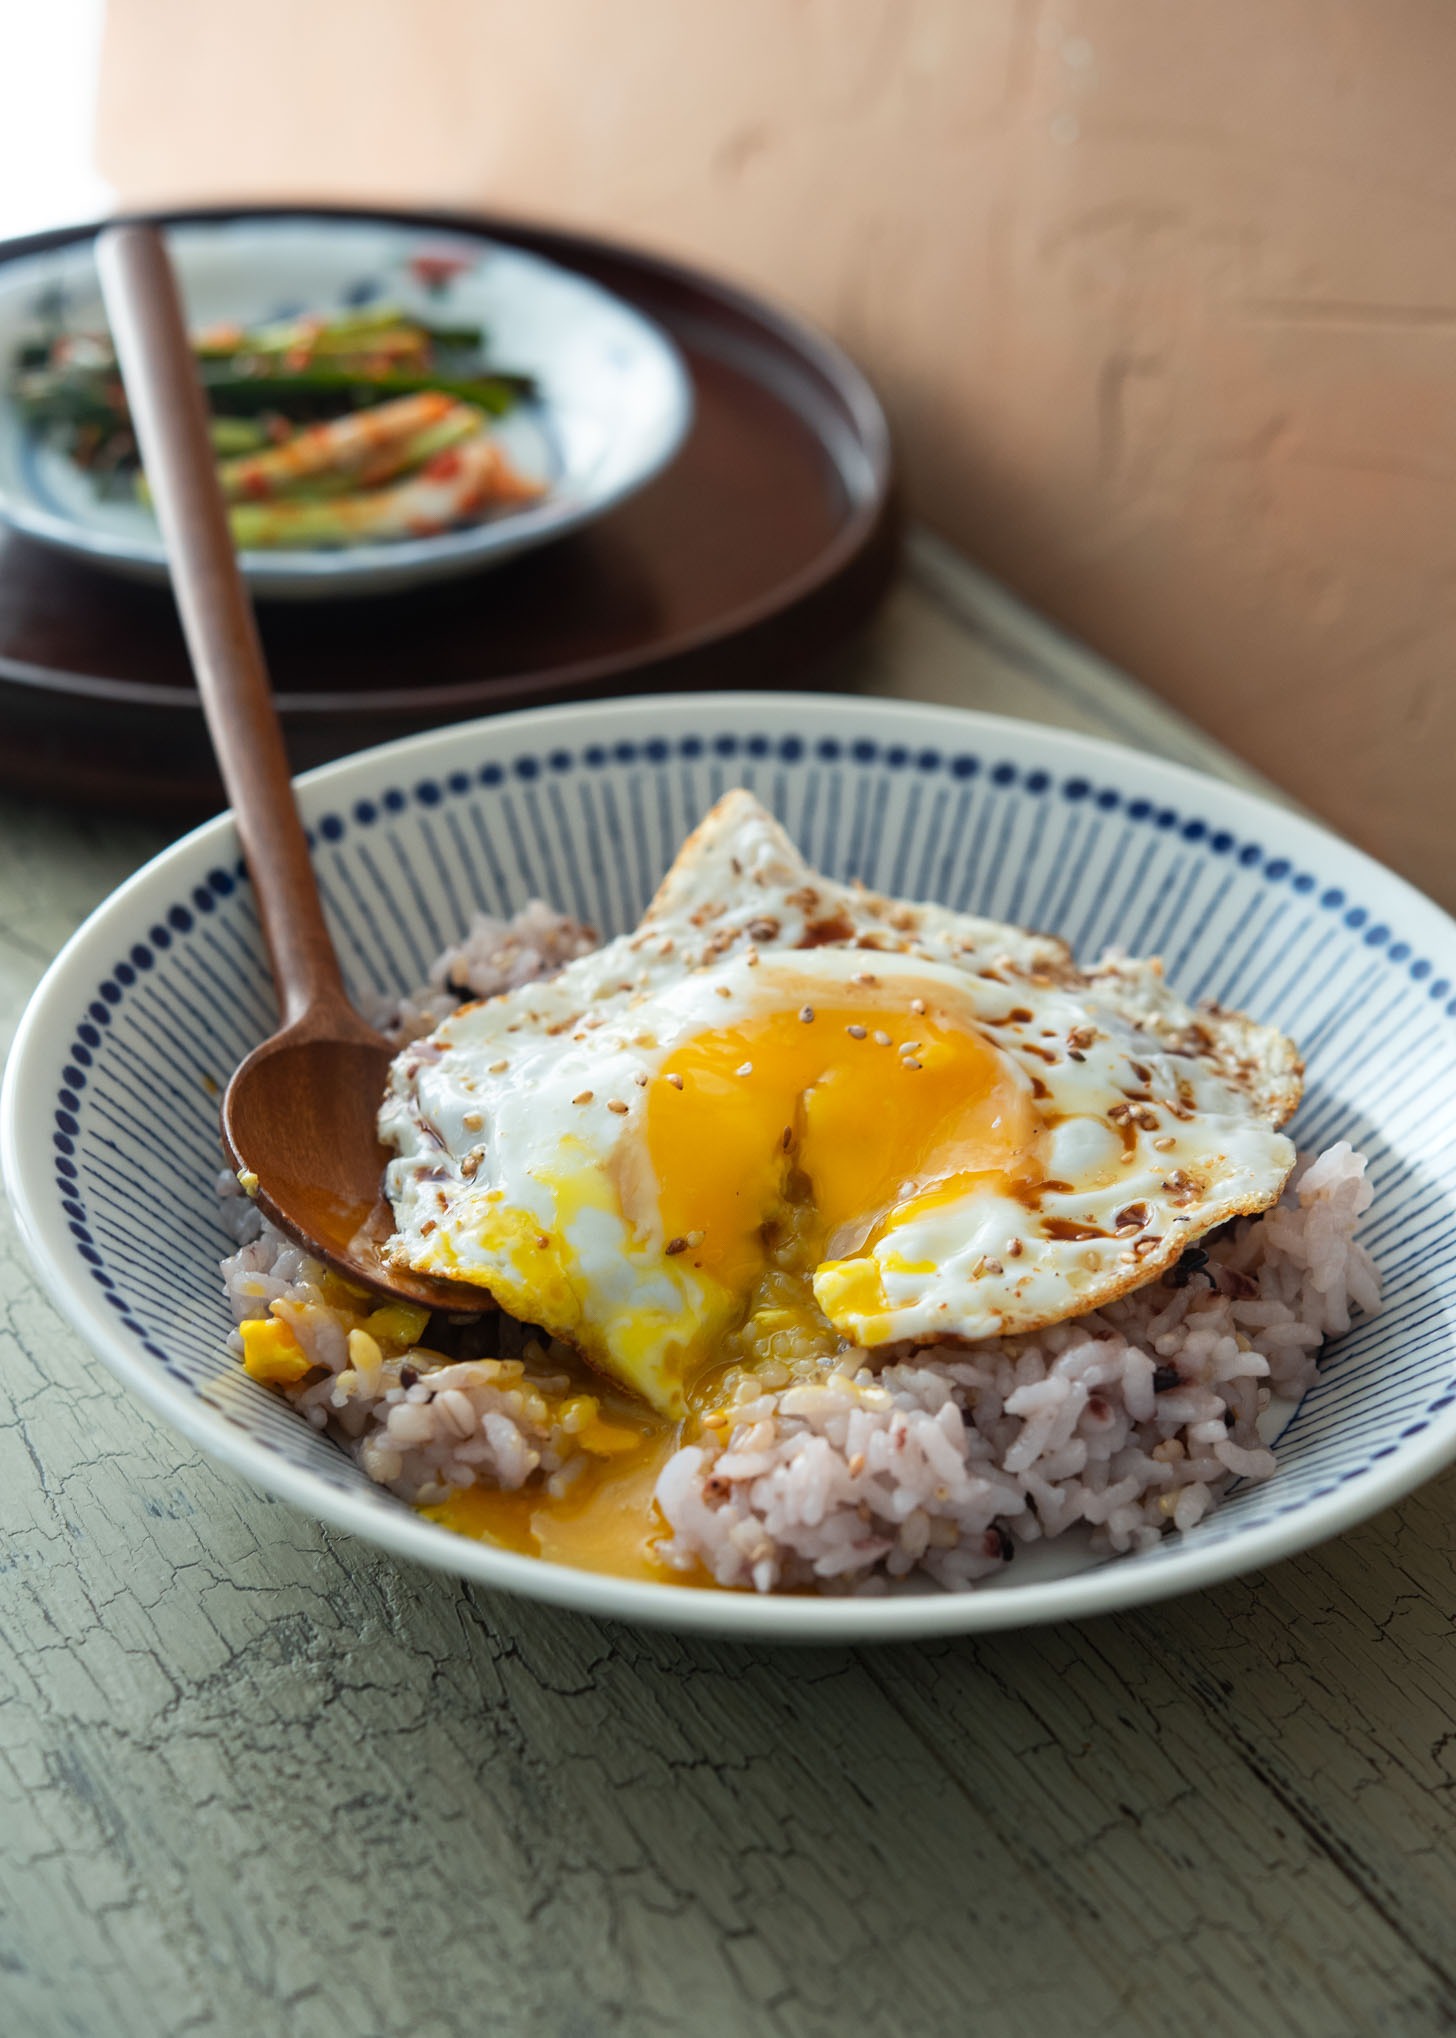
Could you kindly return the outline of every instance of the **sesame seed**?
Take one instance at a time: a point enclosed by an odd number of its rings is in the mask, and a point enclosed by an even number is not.
[[[666,1079],[669,1084],[677,1090],[681,1091],[683,1088],[683,1078],[680,1073],[672,1072],[667,1075]]]
[[[646,1087],[650,1078],[645,1071],[638,1071],[634,1078],[635,1084],[639,1087]]]
[[[508,1069],[509,1065],[508,1060],[502,1059],[491,1064],[489,1068],[489,1073],[496,1075],[503,1073]]]
[[[592,1102],[594,1094],[592,1090],[588,1089],[577,1094],[572,1101],[576,1105],[585,1105]]]
[[[847,1470],[851,1477],[858,1477],[863,1471],[867,1462],[866,1455],[862,1450],[854,1454],[848,1462]]]
[[[1022,1256],[1024,1248],[1020,1239],[1012,1239],[1005,1249],[1007,1256],[1014,1259]]]
[[[867,1030],[863,1025],[851,1024],[846,1027],[846,1031],[849,1036],[857,1040],[864,1040],[867,1036]]]
[[[914,1180],[905,1180],[899,1184],[897,1194],[903,1199],[911,1197],[917,1193],[918,1185]]]
[[[922,1063],[913,1057],[904,1056],[901,1062],[902,1068],[912,1071],[918,1071],[923,1067]]]
[[[725,999],[731,997],[731,990],[728,986],[720,985],[715,986],[716,994]]]
[[[802,1023],[812,1023],[815,1018],[814,1008],[810,1005],[806,1005],[799,1011],[799,1018]]]
[[[676,1256],[687,1249],[687,1239],[682,1236],[677,1236],[667,1242],[665,1246],[665,1252],[667,1256]]]
[[[747,967],[757,967],[760,959],[757,950],[750,948],[746,953],[744,960]]]
[[[913,1054],[919,1051],[922,1043],[917,1040],[904,1042],[899,1051],[902,1055],[909,1054]]]
[[[876,1030],[873,1036],[874,1043],[883,1047],[888,1047],[891,1043],[890,1035],[882,1030]]]
[[[924,1000],[918,997],[911,1000],[910,1005],[910,1011],[917,1016],[923,1016],[927,1008]]]
[[[877,977],[870,973],[862,972],[857,974],[851,979],[856,985],[874,987],[879,983]]]
[[[1161,1152],[1169,1152],[1174,1150],[1176,1142],[1172,1137],[1163,1136],[1153,1140],[1151,1143],[1154,1149]]]
[[[466,1130],[477,1131],[483,1128],[485,1120],[482,1113],[473,1110],[464,1114],[462,1118],[462,1125]]]
[[[703,1244],[704,1234],[701,1229],[688,1232],[685,1236],[685,1244],[688,1249],[695,1249]]]
[[[991,1276],[1001,1276],[1004,1270],[1001,1262],[993,1258],[987,1258],[984,1262],[984,1271]]]
[[[625,1115],[629,1108],[627,1103],[618,1099],[610,1099],[607,1108],[616,1115]]]
[[[736,1073],[739,1077],[745,1077],[752,1074],[753,1070],[753,1065],[751,1061],[746,1061],[737,1068]]]

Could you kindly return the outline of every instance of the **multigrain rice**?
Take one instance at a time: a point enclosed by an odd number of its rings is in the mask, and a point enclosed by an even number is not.
[[[1235,1479],[1265,1480],[1276,1468],[1257,1426],[1272,1397],[1293,1401],[1313,1382],[1320,1345],[1380,1301],[1375,1268],[1352,1232],[1372,1200],[1363,1158],[1342,1141],[1299,1169],[1282,1203],[1261,1217],[1240,1221],[1189,1257],[1201,1262],[1096,1312],[1024,1337],[895,1354],[877,1366],[864,1351],[842,1354],[832,1375],[763,1392],[743,1380],[728,1426],[677,1452],[663,1473],[656,1495],[671,1532],[658,1554],[684,1567],[700,1564],[721,1584],[770,1589],[901,1578],[915,1569],[954,1589],[1000,1571],[1019,1547],[1081,1526],[1100,1552],[1135,1551],[1203,1519]]]

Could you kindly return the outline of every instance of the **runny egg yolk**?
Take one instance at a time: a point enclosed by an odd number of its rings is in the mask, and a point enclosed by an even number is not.
[[[765,1229],[793,1204],[813,1262],[851,1259],[919,1211],[978,1185],[1015,1191],[1036,1178],[1042,1121],[1026,1081],[940,987],[898,982],[880,1001],[858,989],[803,985],[805,1002],[754,1013],[733,1024],[696,1034],[673,1048],[650,1087],[645,1133],[665,1242],[746,1302],[769,1264]]]

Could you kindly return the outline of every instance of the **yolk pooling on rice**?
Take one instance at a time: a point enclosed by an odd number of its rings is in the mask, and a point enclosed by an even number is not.
[[[456,1492],[439,1505],[422,1509],[427,1517],[452,1530],[519,1553],[619,1577],[709,1585],[707,1575],[670,1567],[656,1560],[653,1544],[666,1531],[653,1504],[653,1492],[662,1469],[679,1444],[678,1426],[661,1422],[629,1451],[597,1462],[577,1479],[566,1496],[554,1499],[537,1483],[509,1492],[477,1485]]]

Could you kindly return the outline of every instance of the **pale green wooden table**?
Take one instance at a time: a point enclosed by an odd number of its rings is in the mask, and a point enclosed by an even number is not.
[[[485,1595],[326,1532],[199,1458],[123,1394],[40,1297],[7,1228],[0,1408],[0,2031],[7,2038],[169,2038],[185,2032],[324,2038],[596,2038],[596,2034],[974,2034],[974,2038],[1269,2033],[1331,2038],[1448,2032],[1456,2023],[1456,1482],[1450,1477],[1330,1548],[1197,1597],[1087,1626],[877,1652],[771,1653],[631,1632]],[[1182,721],[1042,628],[938,548],[922,541],[883,620],[844,665],[842,683],[1065,722],[1248,779]],[[0,994],[8,1027],[63,936],[163,838],[155,829],[0,807]]]

